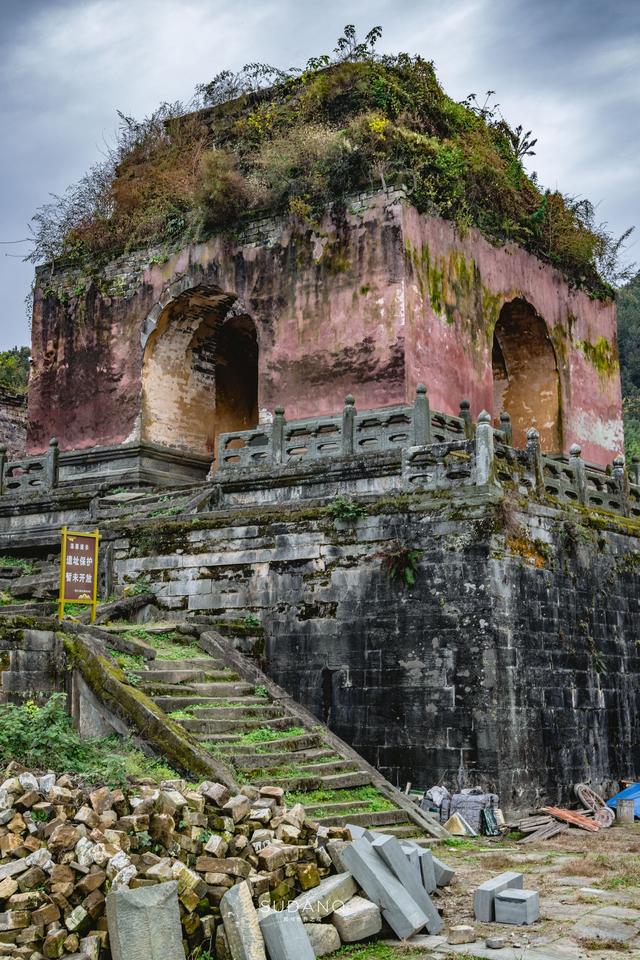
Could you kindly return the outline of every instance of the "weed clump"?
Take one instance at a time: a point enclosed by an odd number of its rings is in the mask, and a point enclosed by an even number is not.
[[[129,777],[151,777],[156,780],[169,779],[176,776],[175,772],[155,759],[148,757],[125,740],[114,738],[82,739],[74,728],[71,718],[65,711],[65,694],[54,694],[43,707],[29,701],[21,705],[0,705],[0,764],[5,765],[12,761],[16,761],[29,769],[63,772],[81,775],[88,781],[116,786],[124,785]]]

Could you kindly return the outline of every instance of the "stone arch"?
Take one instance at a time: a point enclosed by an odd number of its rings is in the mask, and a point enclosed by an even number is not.
[[[493,412],[496,422],[504,409],[511,415],[515,446],[525,446],[527,430],[534,425],[540,432],[542,449],[547,452],[560,452],[562,448],[562,433],[560,380],[556,355],[545,321],[525,299],[516,298],[503,305],[494,330],[492,350],[493,390]]]
[[[235,295],[210,285],[202,284],[173,290],[162,299],[145,321],[142,338],[144,353],[142,376],[142,440],[214,457],[216,438],[220,432],[253,428],[258,420],[258,339],[256,326],[243,304]]]

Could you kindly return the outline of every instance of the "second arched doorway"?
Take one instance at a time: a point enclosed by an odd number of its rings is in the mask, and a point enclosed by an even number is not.
[[[535,426],[540,433],[542,449],[546,452],[560,452],[562,448],[562,437],[560,380],[556,356],[545,321],[525,299],[517,298],[503,305],[494,330],[492,349],[493,389],[493,413],[496,420],[505,409],[511,417],[515,446],[525,446],[527,430]]]

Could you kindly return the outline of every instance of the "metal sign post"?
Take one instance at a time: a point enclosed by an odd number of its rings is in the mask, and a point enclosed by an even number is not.
[[[98,560],[100,534],[97,529],[91,533],[73,532],[64,527],[61,532],[62,538],[59,605],[59,619],[63,620],[65,612],[65,604],[73,603],[91,606],[91,623],[95,621],[97,602]]]

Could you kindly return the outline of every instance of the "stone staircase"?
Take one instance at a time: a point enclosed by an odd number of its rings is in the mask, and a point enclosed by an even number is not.
[[[131,663],[135,658],[114,654],[135,684],[207,749],[231,766],[239,782],[258,786],[268,784],[283,787],[289,803],[302,802],[311,818],[326,826],[353,823],[369,827],[384,827],[385,833],[428,843],[447,834],[390,785],[357,754],[287,696],[274,696],[273,683],[264,675],[256,677],[257,667],[247,663],[246,672],[252,674],[250,680],[238,666],[245,659],[218,633],[172,622],[148,625],[116,624],[105,629],[123,636],[136,636],[156,648],[156,659]]]

